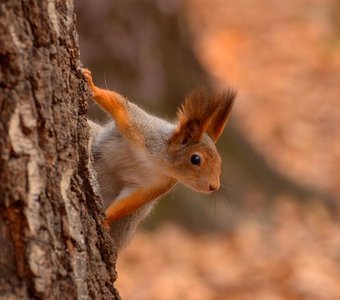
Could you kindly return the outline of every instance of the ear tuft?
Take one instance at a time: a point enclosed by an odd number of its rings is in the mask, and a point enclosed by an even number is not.
[[[172,142],[178,144],[184,145],[190,142],[198,142],[205,131],[213,114],[216,109],[217,105],[209,95],[207,91],[204,87],[197,87],[191,91],[191,92],[186,98],[184,102],[178,110],[177,115],[178,119],[178,123],[176,131],[172,138]]]
[[[179,122],[184,123],[189,120],[196,120],[200,122],[204,122],[209,118],[210,114],[214,111],[215,107],[214,103],[209,101],[209,96],[207,91],[205,87],[200,86],[192,90],[186,98],[185,102],[182,104],[177,113]]]
[[[214,114],[209,123],[206,130],[207,133],[216,143],[222,133],[229,118],[235,99],[237,95],[237,91],[231,88],[229,88],[223,92],[212,96],[215,98],[214,102],[219,103],[215,110]]]
[[[178,110],[177,117],[178,115],[178,123],[177,128],[171,140],[171,143],[180,144],[184,145],[190,142],[198,142],[205,131],[216,143],[223,130],[232,107],[232,106],[236,93],[233,89],[229,89],[222,93],[218,94],[209,95],[207,91],[204,87],[199,87],[192,90],[192,91],[187,97],[185,101]]]

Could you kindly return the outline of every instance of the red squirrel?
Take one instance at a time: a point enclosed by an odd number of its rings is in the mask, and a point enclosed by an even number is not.
[[[209,193],[218,190],[220,185],[221,159],[215,145],[222,133],[229,117],[236,94],[234,90],[229,88],[223,93],[208,94],[204,88],[196,88],[187,97],[178,110],[176,122],[169,122],[151,115],[116,92],[102,89],[94,85],[90,70],[83,69],[83,74],[91,91],[94,101],[114,119],[103,127],[91,121],[89,123],[91,129],[92,151],[100,189],[106,209],[104,224],[110,227],[112,236],[118,249],[126,244],[139,223],[151,210],[157,199],[168,192],[179,182],[198,192]]]

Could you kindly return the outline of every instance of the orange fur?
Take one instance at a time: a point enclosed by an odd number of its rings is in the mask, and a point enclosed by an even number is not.
[[[105,213],[106,217],[104,223],[107,227],[112,222],[118,219],[128,215],[143,205],[149,202],[154,200],[160,196],[167,192],[173,187],[177,180],[173,180],[157,186],[154,186],[140,189],[125,197],[116,201],[112,201],[111,205],[107,209]]]
[[[96,103],[99,105],[113,117],[119,129],[123,133],[132,140],[136,142],[140,146],[144,144],[143,142],[144,138],[143,138],[137,128],[133,126],[133,122],[130,118],[127,108],[127,100],[122,96],[114,91],[110,91],[102,89],[94,85],[92,78],[91,73],[88,69],[83,69],[82,71],[90,88],[92,92],[92,96]]]

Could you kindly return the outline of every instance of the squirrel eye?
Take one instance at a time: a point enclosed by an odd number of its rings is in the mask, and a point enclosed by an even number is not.
[[[198,165],[198,167],[201,163],[201,157],[199,155],[195,154],[191,156],[191,163],[195,165]]]

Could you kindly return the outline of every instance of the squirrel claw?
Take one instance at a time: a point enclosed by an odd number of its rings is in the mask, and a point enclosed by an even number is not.
[[[88,76],[92,77],[91,72],[90,70],[86,68],[82,68],[81,71],[84,75],[90,75]]]
[[[96,88],[93,82],[91,72],[89,69],[83,68],[82,70],[82,74],[83,74],[93,94],[94,94],[95,88]]]
[[[106,217],[103,222],[103,227],[108,230],[110,230],[110,226],[109,221]]]

